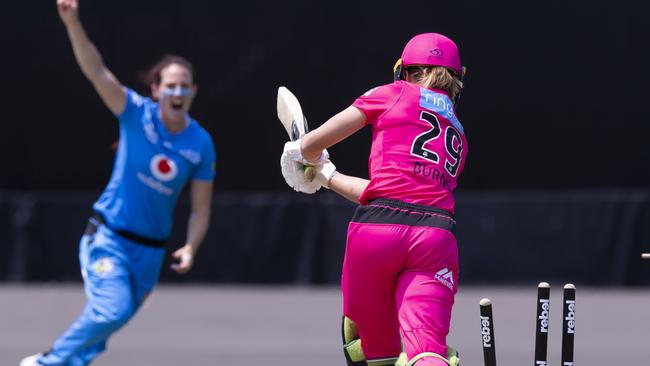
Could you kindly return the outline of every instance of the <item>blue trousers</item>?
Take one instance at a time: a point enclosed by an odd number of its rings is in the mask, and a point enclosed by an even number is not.
[[[145,246],[118,236],[104,225],[100,225],[94,235],[84,235],[80,240],[79,257],[87,301],[81,314],[68,330],[54,343],[50,352],[37,361],[44,365],[71,366],[86,366],[106,349],[106,343],[110,336],[130,320],[157,283],[165,253],[165,249]]]

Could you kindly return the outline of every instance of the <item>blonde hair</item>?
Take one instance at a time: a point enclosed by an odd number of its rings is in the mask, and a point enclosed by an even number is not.
[[[456,98],[459,94],[463,87],[463,83],[455,73],[444,67],[438,66],[410,66],[404,70],[408,73],[409,79],[423,87],[431,89],[440,89],[446,91],[449,95],[450,99],[455,102]]]

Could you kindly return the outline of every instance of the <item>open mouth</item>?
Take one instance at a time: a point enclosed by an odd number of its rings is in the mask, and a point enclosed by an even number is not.
[[[177,111],[182,110],[183,106],[183,103],[181,102],[173,102],[172,101],[171,106],[172,109]]]

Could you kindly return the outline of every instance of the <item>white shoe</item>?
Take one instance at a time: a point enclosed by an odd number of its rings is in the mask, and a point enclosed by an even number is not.
[[[41,366],[41,364],[37,361],[42,355],[42,353],[37,353],[39,354],[32,355],[25,358],[20,362],[19,366]]]

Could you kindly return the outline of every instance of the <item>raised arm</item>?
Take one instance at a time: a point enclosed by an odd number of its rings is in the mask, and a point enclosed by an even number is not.
[[[327,148],[343,140],[364,127],[366,119],[364,114],[355,107],[351,106],[331,118],[318,128],[309,133],[303,137],[301,147],[302,156],[309,161],[314,162],[321,156],[323,149]],[[357,203],[361,194],[369,184],[369,180],[337,173],[329,179],[326,186],[348,200]]]
[[[305,135],[302,139],[301,149],[302,155],[307,161],[314,162],[321,156],[323,149],[328,148],[337,143],[343,140],[364,127],[366,119],[364,114],[355,107],[351,106],[332,117],[321,126]]]
[[[78,0],[57,0],[57,6],[59,15],[66,28],[73,50],[76,59],[83,73],[93,85],[102,100],[111,112],[116,115],[120,115],[124,110],[126,103],[126,91],[123,86],[105,65],[101,56],[96,48],[88,38],[79,18],[78,13]]]

